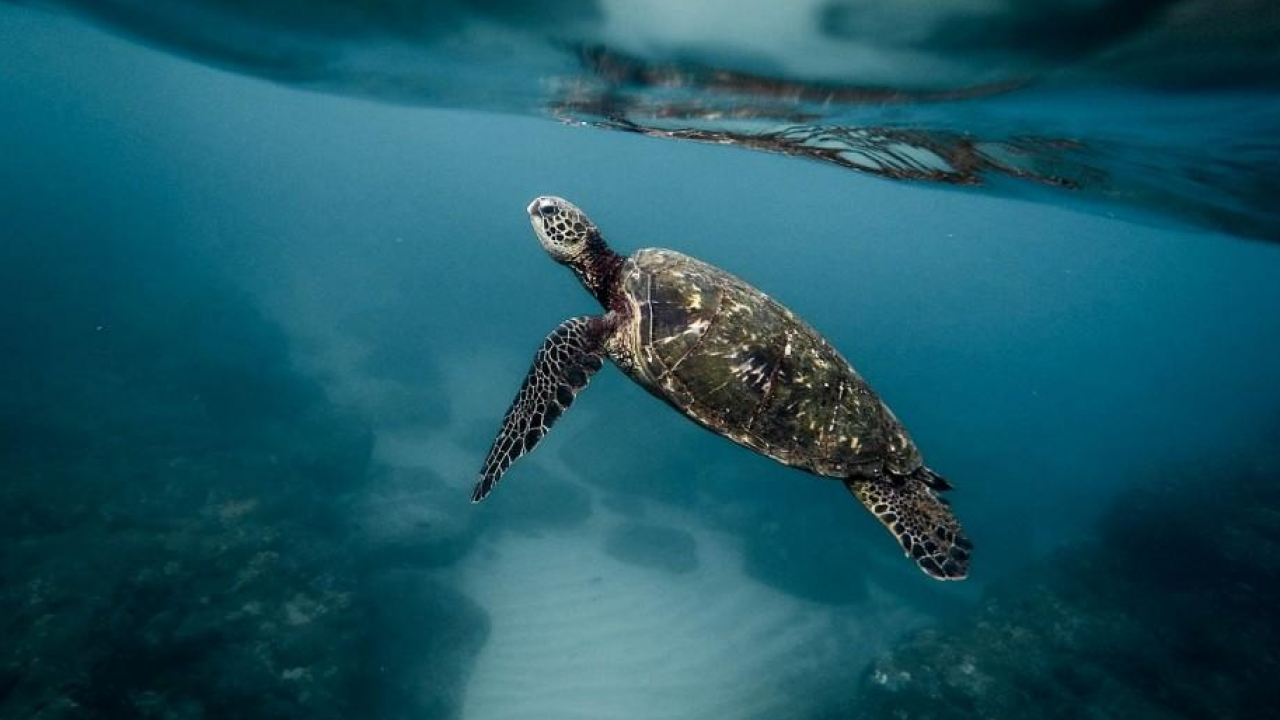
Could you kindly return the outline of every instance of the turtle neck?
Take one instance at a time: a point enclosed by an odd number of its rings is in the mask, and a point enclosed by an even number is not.
[[[583,285],[606,309],[610,309],[610,301],[619,272],[626,259],[610,249],[598,232],[594,231],[587,241],[587,248],[581,255],[569,264]]]

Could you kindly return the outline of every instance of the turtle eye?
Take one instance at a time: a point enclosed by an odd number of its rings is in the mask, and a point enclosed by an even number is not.
[[[544,216],[553,216],[558,214],[558,208],[554,205],[546,205],[539,209],[540,213]]]

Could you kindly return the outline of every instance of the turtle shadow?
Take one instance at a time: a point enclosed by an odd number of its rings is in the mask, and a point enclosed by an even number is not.
[[[595,423],[571,440],[572,447],[592,447],[594,452],[566,454],[565,461],[582,477],[606,494],[610,510],[626,517],[641,519],[645,502],[658,502],[686,511],[715,530],[728,533],[741,541],[744,571],[751,579],[789,595],[828,605],[854,604],[867,599],[867,552],[884,550],[884,534],[872,522],[858,523],[864,511],[840,485],[783,466],[708,435],[677,415],[662,416],[663,410],[637,390],[635,398],[623,397],[609,423]],[[608,472],[598,472],[603,458],[609,458]]]
[[[655,524],[636,522],[626,522],[612,528],[605,539],[605,551],[610,557],[629,565],[660,570],[676,575],[686,574],[696,571],[700,565],[696,539],[687,531]]]

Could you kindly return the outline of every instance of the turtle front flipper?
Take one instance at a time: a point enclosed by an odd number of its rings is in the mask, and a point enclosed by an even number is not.
[[[898,540],[908,557],[912,558],[925,573],[938,580],[959,580],[967,577],[972,544],[965,535],[951,508],[935,491],[950,488],[945,480],[923,466],[909,475],[870,479],[849,478],[844,481],[849,490]]]
[[[607,322],[603,316],[586,316],[569,319],[562,323],[544,340],[516,397],[506,414],[500,431],[489,452],[472,495],[472,502],[478,502],[488,495],[515,459],[531,451],[603,364],[605,339],[608,333]]]

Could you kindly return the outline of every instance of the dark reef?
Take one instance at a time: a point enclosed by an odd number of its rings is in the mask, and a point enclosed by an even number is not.
[[[857,705],[830,717],[944,719],[1010,717],[1069,718],[1253,718],[1280,704],[1280,624],[1276,623],[1275,603],[1280,581],[1280,464],[1274,460],[1244,467],[1221,464],[1190,469],[1145,483],[1117,501],[1091,541],[1067,548],[991,588],[972,615],[917,634],[878,661],[866,673]]]
[[[15,296],[5,331],[10,375],[0,399],[0,461],[5,468],[0,508],[0,718],[252,718],[453,717],[472,660],[487,635],[488,621],[480,607],[420,569],[411,576],[398,557],[368,553],[366,538],[349,522],[348,500],[370,477],[371,436],[363,421],[331,406],[320,387],[293,367],[284,336],[244,295],[209,272],[153,248],[138,254],[124,238],[71,252],[53,234],[42,243],[12,245],[6,252],[6,290]]]

